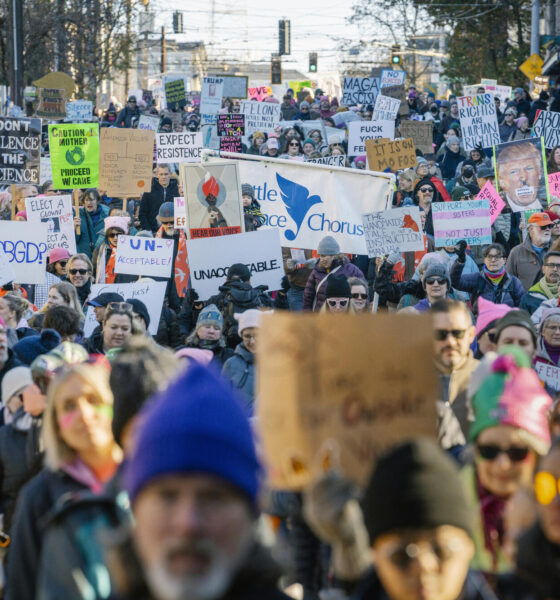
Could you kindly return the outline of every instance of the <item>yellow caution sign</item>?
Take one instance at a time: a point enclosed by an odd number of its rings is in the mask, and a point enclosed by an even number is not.
[[[542,75],[542,67],[544,63],[543,59],[537,54],[533,54],[525,61],[518,67],[523,73],[527,77],[532,80],[537,76]]]

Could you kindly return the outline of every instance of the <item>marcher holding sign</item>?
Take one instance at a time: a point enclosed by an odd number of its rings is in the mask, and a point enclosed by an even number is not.
[[[0,183],[39,183],[39,171],[41,148],[41,119],[18,119],[6,117],[0,117]]]
[[[115,273],[170,278],[173,265],[173,248],[174,244],[172,239],[154,238],[143,238],[123,235],[119,235],[116,254]]]
[[[179,133],[172,133],[162,132],[156,134],[156,162],[159,164],[166,164],[170,162],[189,163],[201,162],[202,140],[202,135],[200,132],[192,133],[183,132]]]
[[[369,258],[379,257],[388,254],[424,250],[424,238],[419,209],[416,205],[404,208],[397,208],[385,211],[371,213],[363,215],[364,233]]]
[[[76,237],[74,231],[72,199],[71,195],[63,196],[39,196],[25,199],[26,206],[27,220],[32,225],[44,223],[47,225],[47,245],[49,253],[54,248],[65,248],[72,255],[76,253]]]
[[[479,245],[490,244],[492,241],[490,219],[490,208],[488,200],[475,200],[473,201],[445,202],[432,203],[432,209],[435,243],[436,247],[451,247],[463,239],[469,245]]]
[[[459,115],[463,140],[464,150],[469,151],[479,146],[485,148],[489,148],[500,143],[500,136],[494,99],[491,94],[481,94],[473,96],[464,96],[458,98]]]

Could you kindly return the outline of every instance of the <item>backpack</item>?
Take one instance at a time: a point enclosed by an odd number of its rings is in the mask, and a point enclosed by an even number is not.
[[[241,290],[235,287],[229,287],[225,292],[220,310],[224,318],[224,325],[223,332],[226,339],[228,347],[235,348],[241,341],[238,331],[238,322],[233,315],[242,313],[249,309],[255,309],[272,306],[272,302],[266,291],[269,286],[262,285],[253,288]]]

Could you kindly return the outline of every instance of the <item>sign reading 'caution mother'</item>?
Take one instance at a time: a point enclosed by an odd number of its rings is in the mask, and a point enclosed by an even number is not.
[[[61,190],[81,188],[99,187],[99,136],[98,123],[85,123],[83,124],[75,124],[49,125],[49,144],[54,188]]]

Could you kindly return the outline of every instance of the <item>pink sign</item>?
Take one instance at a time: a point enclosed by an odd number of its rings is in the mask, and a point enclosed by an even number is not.
[[[260,102],[267,98],[271,90],[268,86],[261,86],[257,87],[248,87],[249,97],[250,100],[256,100]]]
[[[490,181],[488,180],[475,198],[478,200],[489,200],[490,208],[491,224],[493,224],[497,217],[501,212],[505,205],[505,203]]]
[[[550,195],[557,197],[555,198],[560,198],[560,172],[552,173],[548,175],[549,189]]]

